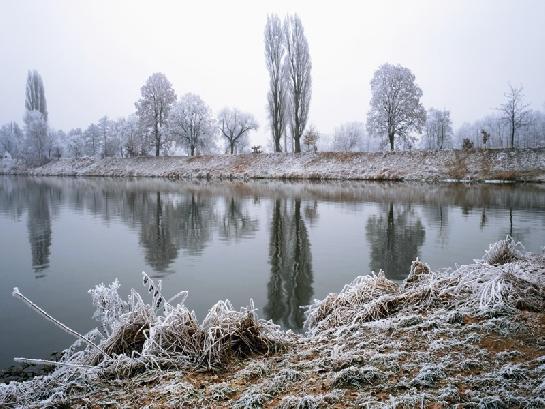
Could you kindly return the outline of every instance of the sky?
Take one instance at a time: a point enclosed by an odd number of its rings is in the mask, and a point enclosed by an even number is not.
[[[104,115],[115,119],[133,113],[143,84],[153,72],[163,72],[171,82],[178,96],[191,92],[200,95],[216,115],[224,107],[235,107],[254,114],[261,127],[251,138],[252,143],[267,146],[271,137],[266,108],[268,77],[265,65],[263,35],[267,14],[275,13],[282,17],[295,12],[300,15],[310,47],[313,85],[309,121],[321,134],[331,134],[342,122],[365,121],[371,95],[369,82],[377,68],[384,63],[400,64],[411,69],[423,91],[423,106],[450,110],[455,128],[491,113],[501,104],[509,84],[523,86],[527,102],[535,109],[545,109],[545,0],[372,1],[207,1],[147,1],[1,0],[0,8],[0,124],[14,120],[21,123],[24,111],[24,93],[27,70],[36,68],[43,77],[51,126],[57,129],[84,128]]]

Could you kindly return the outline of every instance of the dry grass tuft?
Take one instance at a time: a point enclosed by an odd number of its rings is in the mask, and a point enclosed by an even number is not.
[[[490,245],[488,250],[485,251],[485,255],[483,259],[485,262],[491,265],[501,265],[515,261],[520,259],[523,255],[524,248],[520,242],[515,242],[510,236],[506,236],[505,240],[501,240]]]
[[[399,288],[397,284],[392,281],[387,279],[382,271],[377,274],[373,273],[367,276],[359,276],[351,283],[345,286],[339,294],[331,293],[323,301],[316,301],[307,309],[306,314],[305,327],[309,329],[313,329],[333,327],[346,323],[346,319],[353,314],[354,310],[360,306],[362,307],[368,304],[375,303],[369,310],[369,314],[380,316],[382,310],[387,310],[387,306],[375,301],[380,300],[387,303],[388,297],[398,292]]]
[[[285,347],[282,337],[280,328],[271,323],[258,320],[253,305],[249,308],[241,311],[234,311],[229,301],[221,301],[212,307],[204,321],[202,327],[205,334],[204,346],[201,359],[209,369],[218,369],[224,367],[233,359],[242,359],[254,354],[267,354],[274,353]]]
[[[409,284],[418,282],[422,280],[426,276],[430,274],[430,270],[429,266],[421,261],[417,259],[412,262],[409,274],[405,281],[406,288]]]

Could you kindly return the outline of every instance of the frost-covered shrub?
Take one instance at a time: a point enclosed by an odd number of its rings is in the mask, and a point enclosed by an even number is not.
[[[284,348],[286,339],[280,327],[270,322],[258,319],[252,301],[250,307],[236,312],[228,300],[227,300],[219,302],[211,308],[203,322],[202,328],[205,333],[204,349],[202,358],[209,368],[221,367],[233,358],[243,358],[256,353],[263,354],[274,353]]]
[[[198,323],[193,312],[188,310],[184,303],[187,293],[182,292],[167,300],[163,297],[160,282],[156,283],[144,273],[143,278],[151,299],[147,304],[136,291],[132,290],[127,300],[123,300],[118,294],[119,284],[116,279],[109,287],[101,284],[89,292],[97,310],[94,316],[100,323],[103,331],[94,330],[83,336],[55,319],[15,289],[13,294],[39,313],[67,332],[75,336],[78,340],[63,353],[59,362],[20,358],[26,362],[54,364],[58,366],[51,375],[25,383],[19,383],[9,388],[0,387],[0,402],[24,403],[28,401],[43,402],[57,402],[71,383],[70,378],[83,383],[91,377],[100,376],[107,379],[130,376],[153,368],[206,369],[221,369],[232,359],[242,358],[254,354],[265,354],[277,351],[287,344],[289,337],[271,322],[258,319],[253,304],[236,312],[229,301],[221,301],[212,307],[202,324]]]
[[[279,409],[317,409],[324,406],[321,397],[316,397],[308,395],[306,396],[285,396],[277,407]]]
[[[244,380],[249,380],[258,379],[270,372],[270,368],[268,364],[264,362],[258,361],[256,362],[252,362],[247,365],[241,370],[237,373],[236,378]]]
[[[211,399],[215,401],[221,401],[228,400],[230,396],[234,394],[237,391],[227,383],[223,382],[225,383],[220,383],[212,386],[211,389]]]
[[[500,374],[504,379],[513,380],[523,380],[527,377],[524,370],[518,365],[508,364],[501,368],[500,373]]]
[[[478,408],[481,409],[505,409],[509,407],[507,403],[502,399],[498,396],[488,396],[480,399],[478,403]]]
[[[410,286],[413,283],[420,281],[422,278],[430,273],[430,269],[428,265],[417,259],[411,263],[411,265],[409,274],[405,280],[404,285],[406,287]]]
[[[340,390],[334,390],[328,394],[313,395],[295,396],[291,395],[285,396],[277,407],[279,409],[304,409],[327,408],[339,402],[343,394]]]
[[[411,385],[421,387],[431,387],[435,385],[435,383],[446,376],[443,368],[437,365],[429,364],[421,368],[421,369],[414,379],[412,380]]]
[[[524,249],[520,242],[515,242],[510,236],[506,236],[506,238],[490,245],[483,258],[485,262],[491,265],[501,265],[515,261],[522,258]]]
[[[463,314],[458,311],[452,311],[447,317],[447,322],[451,324],[461,324],[464,322],[464,318]]]
[[[284,391],[294,383],[302,379],[302,375],[301,372],[288,368],[283,369],[277,374],[274,377],[271,382],[266,382],[263,387],[264,392],[273,396],[278,394]]]
[[[398,290],[398,285],[392,281],[387,279],[382,271],[377,274],[373,274],[366,276],[359,276],[351,283],[345,286],[339,294],[330,293],[324,300],[316,301],[307,309],[306,314],[305,327],[310,329],[317,328],[330,328],[342,324],[346,324],[348,319],[352,317],[355,308],[365,305],[380,298],[381,296],[395,294]],[[380,308],[369,308],[369,314],[379,314]],[[379,307],[378,304],[374,307]]]
[[[502,271],[492,276],[480,286],[480,292],[479,303],[481,308],[488,308],[498,306],[512,307],[523,310],[538,312],[545,311],[545,287],[541,284],[533,283],[521,277],[516,275],[516,272],[506,271]],[[512,311],[508,311],[508,315],[512,314]]]
[[[367,366],[359,368],[357,367],[351,366],[340,371],[334,375],[333,382],[334,387],[342,388],[361,387],[365,385],[373,385],[383,381],[386,379],[386,375],[375,367]]]
[[[458,388],[453,385],[448,385],[448,386],[440,391],[439,395],[439,399],[451,403],[458,402],[460,399],[460,394]]]
[[[259,391],[253,388],[251,388],[242,394],[240,398],[233,403],[232,408],[235,409],[253,409],[262,408],[265,403],[270,400],[270,396]]]
[[[403,328],[406,327],[410,327],[423,323],[423,318],[420,316],[416,315],[412,315],[410,316],[405,318],[401,320],[398,324],[398,326]]]

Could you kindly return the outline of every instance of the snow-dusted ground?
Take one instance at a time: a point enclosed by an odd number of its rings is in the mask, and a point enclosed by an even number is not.
[[[0,172],[36,175],[113,176],[145,176],[183,178],[282,178],[351,180],[356,179],[381,180],[475,180],[486,181],[509,180],[521,180],[545,182],[545,149],[525,149],[525,150],[447,151],[418,151],[363,153],[316,153],[294,154],[258,154],[203,156],[190,158],[184,157],[108,158],[101,160],[91,158],[71,159],[63,159],[51,162],[39,168],[27,169],[22,166],[9,166],[0,167]]]
[[[141,298],[135,291],[126,302],[117,295],[118,283],[97,286],[91,293],[102,328],[86,334],[90,341],[80,340],[66,352],[61,360],[65,364],[50,375],[25,382],[0,386],[0,403],[6,407],[56,407],[63,404],[73,407],[134,407],[317,408],[321,407],[418,408],[425,407],[544,408],[545,402],[545,256],[524,253],[520,245],[509,238],[492,245],[481,260],[446,271],[432,271],[421,261],[412,262],[407,280],[400,284],[388,280],[380,273],[359,277],[340,291],[314,303],[307,310],[306,333],[301,335],[283,331],[271,323],[258,319],[253,309],[234,311],[227,301],[214,305],[203,323],[198,323],[184,304],[185,292],[165,305],[159,284],[144,276],[145,286],[150,294]],[[25,298],[15,290],[16,297]]]

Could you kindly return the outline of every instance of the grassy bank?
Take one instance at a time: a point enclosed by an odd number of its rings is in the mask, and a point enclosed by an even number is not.
[[[98,159],[88,158],[55,160],[41,167],[29,169],[21,165],[5,166],[3,172],[14,174],[69,176],[143,176],[176,178],[239,179],[266,178],[337,180],[386,180],[397,181],[401,180],[436,181],[454,180],[475,181],[516,181],[545,182],[545,149],[506,150],[495,149],[491,150],[461,151],[457,150],[441,151],[418,151],[363,153],[255,154],[188,157],[170,157],[114,158]]]
[[[145,288],[150,293],[141,296],[134,290],[127,301],[117,295],[118,284],[97,286],[91,293],[102,329],[91,332],[64,353],[59,367],[53,374],[26,382],[0,386],[0,401],[4,406],[38,407],[67,404],[71,407],[162,407],[288,408],[353,407],[390,408],[415,407],[543,407],[545,403],[545,261],[544,255],[526,254],[519,244],[507,239],[491,245],[481,260],[446,271],[432,271],[421,261],[413,262],[407,279],[401,283],[392,282],[379,273],[359,277],[340,291],[312,304],[306,311],[305,334],[294,334],[260,319],[252,306],[236,312],[226,300],[214,305],[203,322],[199,322],[185,304],[187,293],[183,292],[168,301],[159,284],[144,275]]]

